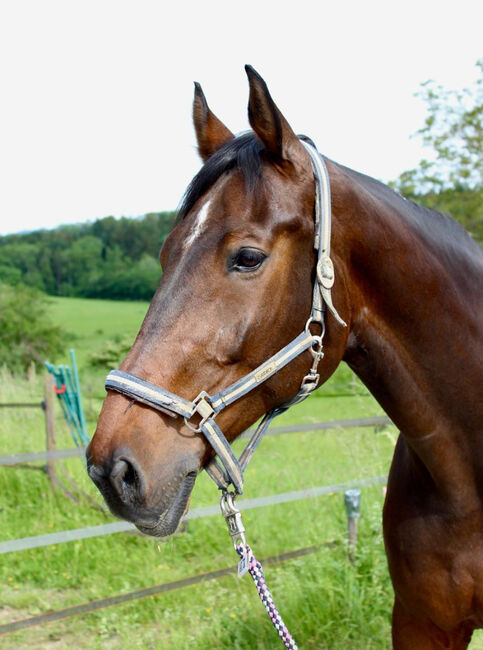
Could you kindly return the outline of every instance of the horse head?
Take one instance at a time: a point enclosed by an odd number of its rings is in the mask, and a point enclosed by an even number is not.
[[[199,152],[205,164],[187,189],[175,226],[165,242],[160,253],[163,276],[132,348],[121,365],[121,371],[191,401],[203,390],[212,395],[252,372],[302,332],[310,314],[317,259],[314,249],[314,175],[309,154],[273,101],[263,79],[247,65],[250,91],[248,111],[251,131],[235,137],[210,110],[199,84],[195,85],[193,116]],[[134,523],[145,533],[162,536],[173,533],[187,507],[196,476],[213,455],[213,449],[197,428],[169,411],[161,411],[117,391],[108,391],[88,453],[88,472],[104,496],[113,513]],[[294,398],[313,361],[309,348],[218,414],[216,422],[230,442],[267,411]],[[348,332],[328,316],[325,357],[319,367],[317,381],[322,384],[332,373],[343,356]],[[348,305],[343,273],[335,255],[336,274],[341,271],[334,288],[337,305],[346,319]]]

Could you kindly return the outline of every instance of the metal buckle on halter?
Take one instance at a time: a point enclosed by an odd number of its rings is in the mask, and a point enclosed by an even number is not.
[[[201,391],[200,393],[193,401],[194,408],[189,418],[184,417],[184,422],[193,432],[197,433],[201,432],[203,424],[211,417],[213,416],[215,412],[210,401],[210,395],[205,391]],[[197,427],[193,426],[189,421],[195,414],[196,412],[202,417]]]

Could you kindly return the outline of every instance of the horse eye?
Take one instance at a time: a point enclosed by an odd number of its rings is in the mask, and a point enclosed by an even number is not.
[[[265,259],[265,254],[259,250],[250,248],[242,248],[233,255],[230,261],[230,270],[244,272],[253,271],[259,268]]]

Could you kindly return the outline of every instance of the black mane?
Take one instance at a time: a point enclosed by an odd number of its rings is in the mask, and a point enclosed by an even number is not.
[[[209,158],[193,179],[187,188],[178,211],[177,223],[183,220],[199,198],[226,172],[236,168],[242,172],[249,192],[254,191],[261,177],[262,158],[261,153],[264,147],[256,135],[251,131],[242,134],[231,140],[222,147]]]

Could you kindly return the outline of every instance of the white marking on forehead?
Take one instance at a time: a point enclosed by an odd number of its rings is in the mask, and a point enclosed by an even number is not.
[[[211,200],[208,200],[200,209],[198,213],[189,235],[184,242],[183,246],[184,250],[190,247],[193,243],[202,233],[205,229]]]

